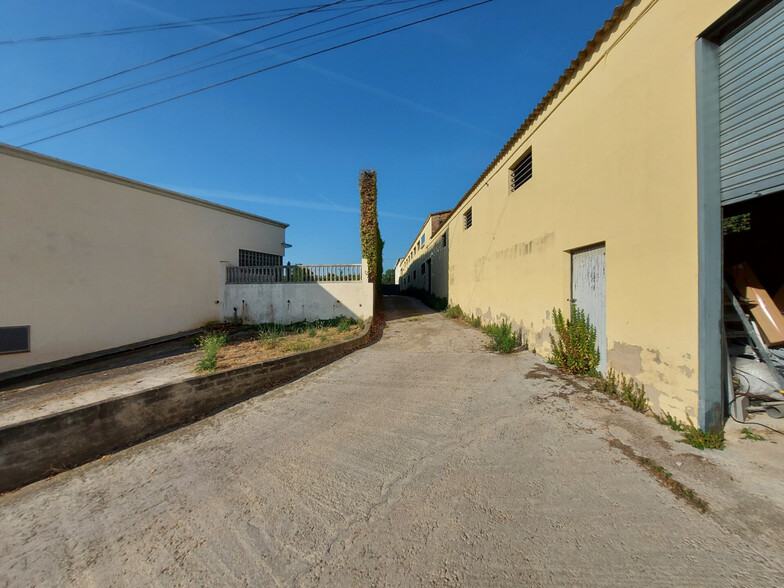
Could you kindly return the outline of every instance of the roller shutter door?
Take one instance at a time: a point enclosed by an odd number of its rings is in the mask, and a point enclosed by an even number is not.
[[[736,202],[784,189],[784,0],[779,0],[723,41],[719,48],[721,195],[722,203]]]

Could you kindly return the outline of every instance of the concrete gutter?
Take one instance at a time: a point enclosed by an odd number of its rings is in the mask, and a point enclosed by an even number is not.
[[[363,331],[356,339],[264,362],[191,378],[180,382],[162,385],[125,396],[112,398],[52,415],[0,427],[0,493],[11,490],[133,444],[182,424],[197,420],[220,409],[265,392],[271,388],[332,362],[369,342],[371,338],[372,320],[367,320]]]

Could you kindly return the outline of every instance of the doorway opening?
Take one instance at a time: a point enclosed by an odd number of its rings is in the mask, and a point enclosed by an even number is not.
[[[722,210],[724,299],[725,370],[725,384],[730,404],[731,414],[744,422],[749,412],[765,411],[774,416],[780,416],[784,411],[784,405],[773,404],[784,401],[781,391],[784,387],[784,267],[781,254],[780,234],[784,210],[784,191],[724,206]]]

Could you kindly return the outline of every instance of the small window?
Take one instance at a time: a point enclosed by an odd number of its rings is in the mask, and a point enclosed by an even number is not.
[[[463,214],[464,222],[464,229],[469,229],[472,225],[472,208],[470,208]]]
[[[413,279],[416,280],[416,270],[414,270],[413,273]]]
[[[511,190],[515,191],[526,182],[532,178],[532,151],[529,151],[518,163],[511,168]]]
[[[423,246],[425,243],[426,236],[425,233],[423,233],[420,238],[420,246]]]
[[[421,264],[421,269],[420,267],[421,275],[423,275],[424,277],[425,271],[425,263]]]
[[[441,238],[441,243],[442,247],[446,247],[447,245],[447,240],[448,230],[444,232]]]
[[[255,251],[240,249],[239,252],[239,266],[278,266],[282,265],[282,256],[281,256]]]

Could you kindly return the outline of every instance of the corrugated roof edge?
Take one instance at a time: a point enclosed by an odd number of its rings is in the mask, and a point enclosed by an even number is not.
[[[92,177],[102,180],[141,190],[177,200],[260,222],[283,228],[287,228],[290,224],[284,223],[229,207],[141,182],[45,155],[6,144],[0,142],[0,153]]]
[[[628,15],[632,8],[640,0],[625,0],[615,8],[611,17],[596,32],[594,36],[578,54],[568,67],[508,141],[467,192],[457,203],[452,210],[453,215],[461,205],[481,184],[494,168],[509,152],[518,139],[527,131],[534,122],[554,100],[557,95],[566,85],[583,64],[591,57],[620,21]]]

